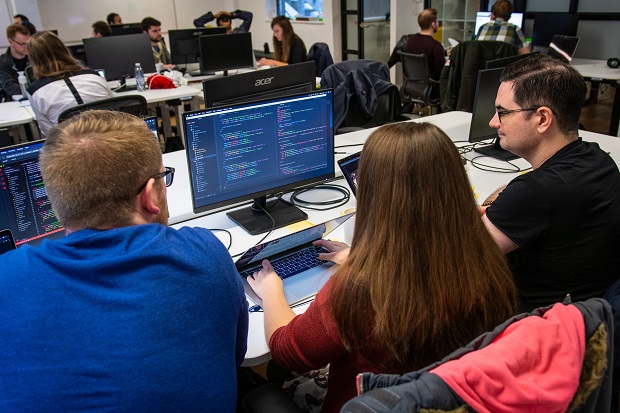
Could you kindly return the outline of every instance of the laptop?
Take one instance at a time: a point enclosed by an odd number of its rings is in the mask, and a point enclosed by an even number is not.
[[[147,126],[155,136],[157,141],[159,141],[158,130],[157,119],[156,115],[151,117],[147,117],[143,119]]]
[[[329,252],[321,247],[315,247],[312,242],[323,238],[350,218],[354,214],[348,214],[277,239],[254,246],[244,253],[235,263],[237,270],[242,277],[246,294],[257,304],[262,305],[262,300],[257,296],[249,285],[246,279],[262,268],[262,260],[268,259],[276,272],[283,280],[285,297],[290,306],[312,299],[332,274],[331,268],[334,264],[330,262],[320,261],[317,257],[319,252]]]
[[[19,247],[24,244],[37,245],[45,239],[55,239],[63,237],[65,233],[64,229],[51,206],[42,177],[39,164],[39,153],[45,143],[41,141],[28,142],[0,149],[0,228],[11,230],[16,246]]]
[[[580,40],[580,37],[561,35],[553,35],[551,42],[547,51],[547,55],[551,56],[557,59],[570,63],[575,53]]]
[[[357,175],[359,160],[362,152],[357,152],[339,160],[338,159],[338,164],[346,180],[352,191],[353,195],[356,195],[357,185]]]
[[[0,230],[0,255],[1,255],[16,248],[12,233],[9,229],[3,229],[5,230]]]

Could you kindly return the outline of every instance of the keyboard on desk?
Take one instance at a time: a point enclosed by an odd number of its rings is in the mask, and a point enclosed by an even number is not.
[[[278,276],[282,279],[285,279],[292,276],[325,263],[325,261],[318,260],[318,253],[327,253],[330,251],[323,247],[317,247],[312,245],[294,253],[270,262]],[[245,278],[254,274],[254,272],[259,270],[263,267],[259,265],[255,267],[240,273]]]

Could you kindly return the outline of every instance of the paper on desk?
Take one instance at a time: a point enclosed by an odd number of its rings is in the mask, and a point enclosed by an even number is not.
[[[305,220],[288,225],[286,228],[292,232],[297,232],[311,227],[315,225],[313,224],[307,220]]]

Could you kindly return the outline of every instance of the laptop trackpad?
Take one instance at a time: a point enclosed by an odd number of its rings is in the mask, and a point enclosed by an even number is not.
[[[332,264],[324,264],[305,271],[283,280],[285,296],[288,304],[290,305],[304,299],[317,293],[329,279],[333,272],[330,268]]]

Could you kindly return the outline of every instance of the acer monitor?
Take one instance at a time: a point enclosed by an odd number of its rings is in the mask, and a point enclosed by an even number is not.
[[[237,33],[199,36],[200,64],[200,70],[202,74],[209,74],[218,71],[223,71],[225,77],[228,73],[228,70],[254,67],[255,61],[252,45],[251,33],[248,32],[244,33]]]
[[[194,213],[213,212],[249,201],[253,204],[227,213],[229,217],[251,234],[255,235],[307,219],[307,215],[297,207],[278,200],[267,203],[267,197],[286,191],[325,181],[334,177],[334,154],[333,103],[332,90],[328,89],[284,97],[205,109],[182,114]]]
[[[211,78],[203,81],[203,88],[205,107],[208,108],[218,106],[284,96],[306,92],[316,91],[316,79],[315,70],[317,64],[313,61],[303,63],[247,72],[230,77]]]
[[[121,36],[133,34],[138,34],[143,32],[142,28],[140,23],[125,23],[127,24],[110,25],[112,36]]]
[[[186,65],[192,63],[199,63],[200,56],[199,41],[200,36],[219,34],[225,34],[227,29],[224,27],[215,27],[211,28],[198,28],[171,30],[169,31],[169,35],[171,59],[171,63],[177,65]]]

